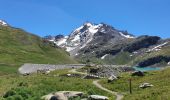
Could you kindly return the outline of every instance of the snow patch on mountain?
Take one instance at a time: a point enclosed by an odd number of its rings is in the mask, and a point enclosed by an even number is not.
[[[97,24],[99,25],[92,25],[89,27],[89,31],[90,33],[94,34],[99,31],[97,30],[103,25],[101,24]]]
[[[119,32],[120,35],[126,38],[136,38],[130,35],[126,35],[121,32]]]
[[[170,42],[167,42],[163,43],[152,48],[145,52],[157,51],[160,51],[162,47],[169,43]]]
[[[97,25],[87,22],[89,23],[86,23],[81,26],[71,33],[70,37],[69,38],[70,42],[69,40],[70,43],[68,43],[69,45],[66,45],[68,46],[70,45],[75,46],[80,46],[80,49],[84,48],[87,44],[93,40],[93,38],[94,34],[98,32],[100,27],[103,25],[101,24],[97,24]]]
[[[72,42],[79,41],[80,39],[80,35],[76,35],[73,39]]]
[[[69,52],[75,49],[75,47],[66,47],[66,51]]]
[[[100,30],[100,32],[105,33],[106,30],[103,28]]]
[[[68,38],[68,36],[64,36],[66,37],[60,39],[57,41],[54,42],[59,46],[63,47],[65,45]]]
[[[77,32],[81,32],[79,31],[85,26],[82,26],[78,28],[74,31],[73,32],[73,33]]]
[[[170,65],[170,61],[166,64]]]
[[[106,56],[108,56],[108,54],[105,54],[105,55],[101,57],[101,59],[105,59]]]
[[[8,25],[5,21],[1,20],[0,21],[0,25],[4,26],[8,26]]]
[[[93,40],[94,33],[90,35],[88,40],[79,48],[81,49],[85,47],[85,46]]]

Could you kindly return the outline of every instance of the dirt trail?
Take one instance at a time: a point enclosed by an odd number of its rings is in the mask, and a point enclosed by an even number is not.
[[[116,96],[116,100],[122,100],[124,96],[121,94],[117,92],[113,91],[110,90],[104,87],[100,84],[99,83],[100,80],[94,80],[93,83],[94,85],[102,90],[103,90]],[[79,72],[75,70],[77,69],[73,69],[68,72],[70,72],[82,74],[86,74],[88,73]]]
[[[114,95],[116,95],[116,100],[122,100],[123,99],[123,95],[117,92],[112,91],[106,88],[105,88],[99,84],[99,81],[101,80],[97,80],[93,81],[93,84],[97,87],[105,91]]]

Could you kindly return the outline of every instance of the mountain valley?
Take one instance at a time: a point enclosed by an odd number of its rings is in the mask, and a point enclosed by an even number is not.
[[[163,39],[158,36],[150,36],[146,35],[140,36],[135,36],[127,31],[117,29],[104,23],[99,24],[95,24],[88,22],[85,23],[81,26],[73,31],[67,36],[61,35],[40,37],[31,33],[27,32],[22,29],[13,27],[5,21],[0,20],[0,92],[0,100],[76,100],[147,100],[168,100],[169,96],[169,76],[170,68],[169,70],[170,62],[170,39]],[[144,71],[134,69],[134,67],[139,68],[159,68],[158,70]],[[152,84],[145,88],[140,88],[141,84]],[[131,92],[129,92],[130,82],[132,82],[131,87]]]

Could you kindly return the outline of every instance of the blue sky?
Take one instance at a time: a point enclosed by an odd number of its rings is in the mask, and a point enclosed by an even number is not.
[[[0,19],[3,19],[13,26],[25,29],[27,31],[39,35],[39,36],[63,34],[67,35],[76,28],[83,24],[84,22],[89,21],[95,23],[99,23],[103,22],[113,26],[114,27],[121,30],[126,30],[131,33],[137,36],[145,34],[152,35],[157,35],[166,38],[170,37],[170,0],[0,0]]]

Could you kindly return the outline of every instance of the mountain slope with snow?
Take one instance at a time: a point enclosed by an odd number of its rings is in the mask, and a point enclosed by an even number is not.
[[[79,50],[83,49],[83,48],[87,47],[91,44],[96,44],[94,43],[99,36],[100,38],[103,33],[103,39],[104,38],[108,36],[104,36],[104,35],[111,34],[113,38],[114,36],[116,41],[119,39],[121,40],[126,39],[130,39],[135,38],[134,36],[126,33],[126,35],[123,31],[119,31],[108,25],[101,23],[103,24],[93,24],[88,22],[86,23],[85,23],[81,26],[73,31],[69,36],[65,37],[55,40],[56,45],[57,45],[63,48],[66,48],[66,51],[70,52],[73,56],[75,56]]]
[[[8,26],[8,25],[5,21],[1,20],[0,21],[0,25],[4,26]]]
[[[49,41],[52,41],[58,46],[65,49],[66,51],[70,53],[70,55],[82,63],[87,63],[89,62],[94,63],[115,64],[132,64],[134,65],[139,63],[143,60],[149,59],[149,57],[154,57],[159,58],[159,54],[164,56],[169,53],[168,49],[163,49],[169,46],[170,40],[166,40],[166,41],[157,36],[147,36],[147,35],[136,37],[126,31],[119,30],[109,25],[102,23],[98,24],[94,24],[89,22],[87,22],[82,25],[76,29],[74,30],[67,36],[58,35],[54,37],[50,37]],[[148,53],[149,54],[153,55],[148,57]],[[142,57],[143,59],[140,58]],[[134,60],[135,62],[132,61]]]

